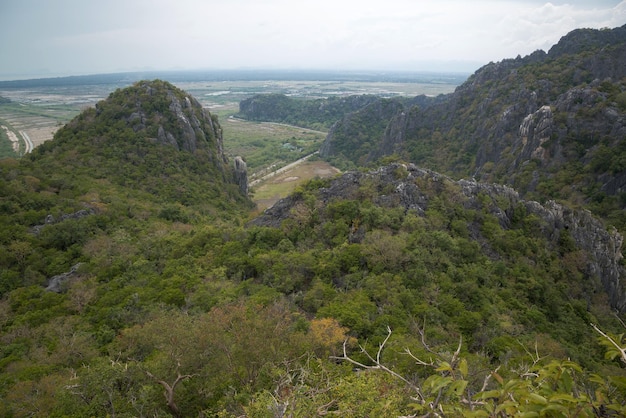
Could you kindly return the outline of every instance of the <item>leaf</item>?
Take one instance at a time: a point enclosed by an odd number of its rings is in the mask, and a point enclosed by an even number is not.
[[[489,417],[489,413],[486,411],[482,410],[478,410],[476,411],[463,411],[463,417],[468,418],[478,418]]]
[[[450,364],[449,363],[444,361],[440,365],[436,370],[436,371],[441,372],[447,371],[448,372],[452,372],[452,368]]]
[[[519,405],[517,402],[509,400],[504,401],[504,402],[497,406],[496,411],[495,409],[496,414],[502,412],[504,412],[511,415],[518,411],[519,409]]]
[[[626,377],[618,376],[609,376],[609,378],[610,382],[614,385],[621,391],[626,391]]]
[[[432,375],[424,381],[424,387],[429,388],[429,393],[434,393],[447,386],[453,381],[451,377],[444,377],[437,375]]]
[[[500,398],[501,394],[501,391],[497,390],[489,390],[491,391],[486,391],[477,393],[474,397],[474,398],[479,400],[492,399],[496,399]]]
[[[453,395],[460,396],[463,392],[467,386],[468,382],[464,380],[457,380],[452,382],[447,390],[447,395],[449,396]]]
[[[542,413],[543,415],[545,411],[558,411],[562,413],[563,413],[565,417],[569,411],[569,410],[566,406],[558,404],[548,404],[548,405],[542,408]]]
[[[459,370],[463,378],[467,377],[468,373],[468,364],[466,359],[461,359],[461,360],[459,363]]]
[[[537,412],[533,411],[529,411],[525,412],[522,412],[516,415],[517,417],[526,418],[531,418],[538,417],[541,415]]]
[[[546,398],[538,394],[534,393],[529,393],[527,397],[528,397],[528,399],[537,404],[546,405],[548,402]]]
[[[589,378],[589,381],[600,385],[604,385],[605,384],[605,380],[604,377],[603,377],[598,374],[591,374]]]
[[[582,398],[582,397],[578,399],[571,395],[572,394],[562,393],[558,393],[553,395],[549,398],[549,403],[558,402],[568,402],[575,403],[577,402],[587,400]]]
[[[496,372],[492,372],[491,374],[497,382],[501,385],[502,385],[504,381],[502,377]]]

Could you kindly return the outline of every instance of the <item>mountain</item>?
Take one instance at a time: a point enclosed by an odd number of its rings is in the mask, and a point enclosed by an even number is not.
[[[626,26],[609,30],[579,29],[565,36],[548,53],[538,51],[524,58],[519,57],[485,65],[441,102],[430,106],[405,106],[392,115],[377,113],[367,114],[365,108],[343,118],[330,132],[320,154],[334,161],[343,159],[358,165],[394,155],[404,160],[454,176],[512,185],[526,197],[539,200],[559,199],[589,206],[595,213],[608,219],[621,228],[625,227],[624,210],[626,206],[626,172],[624,164],[626,156],[626,83]],[[352,124],[355,118],[370,119],[366,124]],[[369,126],[386,126],[372,131]]]
[[[46,251],[59,252],[58,264],[30,265],[26,263],[16,270],[5,269],[0,285],[0,294],[29,282],[24,270],[28,267],[36,282],[67,271],[81,259],[78,249],[93,236],[106,231],[120,215],[140,218],[155,215],[165,220],[190,222],[209,213],[214,217],[246,210],[253,206],[247,196],[247,179],[244,161],[238,158],[233,166],[224,155],[222,132],[218,120],[189,95],[165,81],[140,81],[129,88],[117,90],[93,108],[87,109],[56,133],[54,139],[43,144],[19,161],[9,159],[1,161],[0,168],[3,181],[0,190],[5,245],[16,239],[36,247],[42,244]],[[37,237],[30,236],[29,230],[36,231]]]
[[[246,170],[244,158],[226,161],[219,121],[185,92],[157,79],[119,90],[60,129],[52,140],[21,159],[0,159],[0,417],[166,416],[179,417],[374,416],[624,416],[626,409],[626,351],[623,334],[626,299],[622,235],[587,211],[550,200],[539,204],[505,185],[455,178],[407,163],[392,162],[371,170],[361,168],[331,179],[313,179],[260,215],[246,196]],[[351,129],[334,128],[335,135],[348,135],[351,130],[370,130],[363,138],[369,141],[400,119],[438,113],[463,96],[420,98],[409,101],[368,99],[356,112],[342,115]],[[397,125],[398,150],[411,144],[406,123]],[[352,105],[339,101],[336,116]],[[359,163],[367,160],[352,142]],[[367,155],[379,149],[370,141]],[[536,125],[530,117],[524,132]]]
[[[84,170],[84,174],[91,177],[112,179],[115,183],[134,187],[157,195],[170,192],[162,185],[177,182],[176,176],[183,172],[206,177],[204,187],[219,195],[235,182],[235,172],[224,154],[222,132],[217,118],[204,109],[194,98],[166,82],[156,80],[139,82],[125,89],[118,89],[92,109],[88,109],[61,129],[55,136],[54,140],[46,143],[32,154],[30,160],[40,165],[52,164],[49,160],[73,165],[72,170]],[[169,194],[171,198],[185,200],[184,196]],[[79,157],[69,157],[66,153],[78,153]],[[198,182],[192,182],[191,187],[199,186]],[[149,183],[158,179],[158,185]],[[232,198],[240,198],[234,193]]]
[[[239,102],[239,116],[246,119],[256,121],[266,121],[284,123],[315,129],[327,129],[343,115],[359,109],[377,100],[376,96],[368,95],[341,97],[333,97],[326,99],[305,100],[294,98],[281,94],[259,94]]]
[[[580,252],[582,264],[578,266],[581,283],[566,286],[572,288],[584,283],[588,290],[577,296],[586,299],[599,292],[606,292],[612,308],[619,312],[626,311],[626,289],[623,281],[626,276],[621,254],[623,238],[613,227],[608,232],[604,225],[587,211],[576,211],[552,201],[542,205],[537,202],[522,200],[517,192],[505,186],[465,180],[456,181],[444,175],[414,166],[395,163],[370,172],[353,172],[334,179],[315,193],[316,223],[328,216],[327,222],[336,217],[334,207],[341,206],[353,209],[340,215],[350,224],[349,243],[362,243],[368,230],[367,209],[359,208],[361,201],[366,206],[373,205],[383,211],[396,211],[402,220],[411,214],[428,219],[432,217],[434,211],[444,212],[443,218],[447,226],[442,229],[466,238],[480,247],[483,254],[493,262],[500,262],[521,250],[524,245],[521,241],[505,243],[507,239],[513,240],[518,233],[525,234],[543,242],[544,247],[552,250]],[[278,202],[252,223],[256,225],[279,227],[284,223],[298,222],[307,224],[302,218],[303,194],[295,194]],[[487,229],[487,222],[494,222],[500,232],[495,235]],[[457,222],[462,223],[462,232],[454,229]]]

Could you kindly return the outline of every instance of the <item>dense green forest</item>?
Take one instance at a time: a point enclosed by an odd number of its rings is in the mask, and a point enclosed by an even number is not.
[[[565,36],[547,52],[537,51],[528,56],[488,63],[472,75],[452,93],[436,98],[418,98],[401,101],[393,99],[394,109],[390,109],[389,99],[378,99],[346,113],[347,109],[335,113],[334,124],[319,152],[322,157],[341,169],[353,169],[365,166],[374,167],[387,161],[406,161],[458,178],[475,178],[481,181],[510,185],[530,199],[540,201],[557,200],[589,209],[622,231],[626,231],[626,140],[626,114],[626,26],[611,29],[578,29]],[[254,98],[254,115],[259,118],[277,117],[271,109],[279,109],[282,120],[301,119],[301,105],[282,97],[277,106],[272,98]]]
[[[498,417],[511,416],[622,416],[626,411],[626,375],[624,365],[621,236],[587,213],[555,204],[546,207],[520,198],[511,188],[452,179],[408,164],[393,163],[372,171],[355,171],[333,179],[311,181],[262,215],[255,213],[247,196],[241,195],[231,163],[225,159],[219,121],[190,97],[168,83],[156,80],[119,90],[60,129],[53,139],[22,159],[0,159],[0,411],[6,417],[166,416],[182,417],[439,416]],[[617,281],[605,280],[610,269]],[[589,243],[580,237],[589,232]]]
[[[292,98],[282,94],[259,94],[240,102],[239,116],[249,120],[278,122],[315,129],[327,130],[345,114],[357,110],[362,107],[377,100],[376,96],[370,95],[339,97],[333,97],[326,99],[304,99]]]

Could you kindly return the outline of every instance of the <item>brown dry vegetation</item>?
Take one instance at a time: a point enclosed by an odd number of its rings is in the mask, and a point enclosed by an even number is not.
[[[286,196],[290,193],[300,184],[304,182],[317,177],[322,178],[332,177],[341,172],[338,169],[323,161],[306,161],[296,167],[269,179],[262,183],[254,189],[254,194],[253,199],[256,204],[258,209],[262,211],[270,207],[280,199]]]

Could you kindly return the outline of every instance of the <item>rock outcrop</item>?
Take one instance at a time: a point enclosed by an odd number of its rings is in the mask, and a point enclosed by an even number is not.
[[[329,186],[318,191],[317,204],[323,206],[339,199],[358,199],[364,184],[375,190],[385,190],[371,197],[372,203],[384,207],[402,207],[407,211],[412,211],[424,217],[432,203],[442,193],[451,194],[447,197],[458,201],[465,209],[482,210],[487,206],[490,214],[497,217],[502,229],[513,228],[517,214],[521,210],[525,213],[534,215],[539,219],[540,233],[552,248],[557,248],[565,237],[571,237],[576,247],[585,254],[585,274],[588,281],[601,283],[601,289],[608,294],[611,307],[621,312],[626,311],[626,271],[621,263],[623,238],[614,228],[607,229],[603,223],[584,210],[574,210],[552,201],[542,205],[537,202],[522,199],[514,189],[503,185],[482,183],[471,180],[455,181],[449,177],[414,165],[392,164],[370,172],[349,172],[332,180]],[[300,196],[296,194],[278,202],[261,216],[251,222],[255,225],[278,227],[286,220],[297,216]],[[468,229],[474,239],[488,246],[481,235],[480,225],[469,224]],[[485,254],[493,254],[485,247]]]
[[[54,276],[48,280],[48,284],[45,290],[50,292],[61,293],[65,292],[65,286],[66,282],[72,278],[76,277],[78,270],[83,263],[79,263],[71,267],[71,269],[67,272]]]
[[[625,152],[626,121],[626,26],[608,30],[577,29],[565,36],[548,53],[537,51],[530,55],[488,64],[479,69],[452,93],[429,106],[417,105],[400,109],[393,115],[383,115],[378,124],[384,124],[386,128],[374,130],[362,124],[350,123],[359,114],[347,115],[329,134],[321,155],[327,158],[346,158],[358,166],[394,154],[409,162],[457,177],[473,177],[488,182],[499,182],[512,185],[523,194],[537,191],[537,181],[550,182],[564,166],[595,164],[591,169],[580,170],[575,184],[571,184],[568,193],[581,193],[574,200],[590,199],[580,191],[600,189],[608,195],[617,196],[626,191],[621,159]],[[614,155],[607,159],[608,150],[614,150]],[[547,198],[560,197],[553,194]]]
[[[52,214],[48,214],[45,219],[44,224],[36,225],[32,227],[32,232],[36,234],[40,234],[42,227],[43,229],[46,225],[50,225],[69,220],[75,220],[83,218],[92,215],[96,213],[94,209],[90,208],[86,209],[82,209],[73,213],[63,214],[56,218]]]
[[[192,96],[176,88],[168,83],[158,81],[142,81],[133,86],[135,93],[133,111],[129,116],[122,118],[137,132],[147,131],[150,136],[156,126],[155,140],[159,143],[172,146],[177,149],[193,153],[200,148],[213,147],[219,164],[227,164],[227,159],[224,153],[222,130],[216,118],[207,110]],[[97,104],[98,113],[103,113],[106,102]]]
[[[247,165],[241,156],[237,156],[234,160],[235,180],[238,185],[240,190],[244,195],[248,195],[248,182],[247,169]]]

